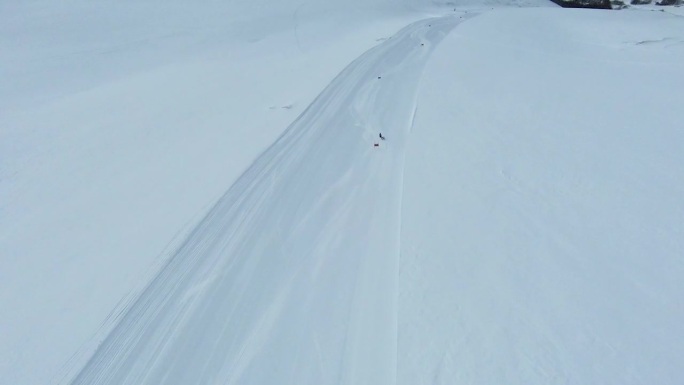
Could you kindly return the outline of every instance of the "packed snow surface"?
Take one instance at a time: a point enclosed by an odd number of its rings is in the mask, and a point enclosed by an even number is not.
[[[678,107],[683,97],[684,20],[670,12],[564,10],[542,3],[467,2],[438,5],[380,1],[236,2],[93,2],[71,0],[59,3],[0,1],[0,344],[0,379],[10,384],[666,384],[684,382],[684,128]]]

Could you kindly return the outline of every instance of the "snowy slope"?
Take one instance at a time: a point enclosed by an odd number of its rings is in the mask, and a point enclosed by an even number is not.
[[[357,57],[410,22],[426,15],[401,8],[364,8],[352,3],[335,5],[287,3],[277,7],[251,2],[170,2],[145,1],[96,2],[71,0],[56,2],[0,2],[0,286],[0,378],[12,384],[49,383],[69,359],[68,369],[80,367],[112,326],[116,315],[152,278],[182,240],[245,169],[264,151],[340,71]]]
[[[411,2],[169,2],[70,2],[0,2],[2,62],[0,125],[0,376],[10,383],[142,384],[387,383],[678,383],[682,378],[682,293],[683,185],[680,114],[661,100],[681,100],[682,82],[677,73],[684,38],[680,18],[658,12],[605,12],[498,8],[526,6],[529,2],[465,2],[434,8]],[[380,130],[389,140],[377,142]]]
[[[684,128],[681,110],[675,105],[684,95],[681,65],[684,54],[684,25],[677,17],[651,12],[600,12],[541,9],[494,11],[463,23],[440,44],[426,69],[419,92],[416,119],[408,143],[403,198],[399,292],[399,384],[675,384],[684,381],[684,199]]]
[[[413,24],[358,59],[335,79],[297,121],[237,182],[203,220],[124,317],[77,378],[75,384],[165,383],[290,384],[372,384],[396,382],[396,289],[401,181],[404,137],[411,125],[417,84],[432,47],[461,19],[449,17],[442,19],[430,19]],[[372,145],[380,131],[391,140],[377,148]]]

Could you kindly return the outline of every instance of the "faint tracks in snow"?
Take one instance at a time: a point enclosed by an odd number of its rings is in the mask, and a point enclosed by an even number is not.
[[[417,87],[424,67],[435,45],[460,21],[454,16],[415,22],[349,64],[267,151],[241,176],[183,242],[157,276],[127,310],[119,322],[72,383],[109,385],[118,384],[395,384],[398,347],[397,296],[403,164],[404,150],[415,112]],[[380,131],[388,138],[379,148],[371,146]]]
[[[302,48],[299,36],[298,30],[299,26],[299,22],[298,15],[301,10],[307,3],[303,1],[296,9],[293,13],[294,29],[294,33],[297,45],[298,48],[300,52],[304,52]]]

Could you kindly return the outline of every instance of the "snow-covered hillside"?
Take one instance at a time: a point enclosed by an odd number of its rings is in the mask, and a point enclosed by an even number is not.
[[[684,22],[676,17],[650,12],[603,12],[555,9],[490,11],[457,27],[439,46],[426,69],[418,95],[417,116],[409,138],[405,164],[399,288],[399,376],[405,384],[675,384],[684,381],[684,199],[684,117],[677,105],[684,95],[681,61],[684,54]]]
[[[0,378],[7,384],[379,384],[496,384],[677,383],[684,380],[684,306],[682,302],[684,267],[684,132],[677,104],[684,95],[680,69],[684,53],[684,24],[681,17],[664,12],[563,10],[544,2],[467,2],[436,4],[416,1],[227,2],[93,2],[0,2]]]
[[[80,366],[115,320],[114,315],[148,283],[182,240],[236,179],[351,61],[407,24],[428,15],[404,9],[374,9],[342,4],[330,11],[314,4],[291,3],[281,8],[246,1],[235,4],[149,1],[97,2],[72,0],[60,2],[0,2],[0,215],[0,377],[13,384],[47,384],[75,352],[74,366]]]

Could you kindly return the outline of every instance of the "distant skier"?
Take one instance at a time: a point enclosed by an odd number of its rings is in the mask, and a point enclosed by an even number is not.
[[[383,133],[379,133],[379,137],[381,140],[385,140],[385,137],[381,134]]]

